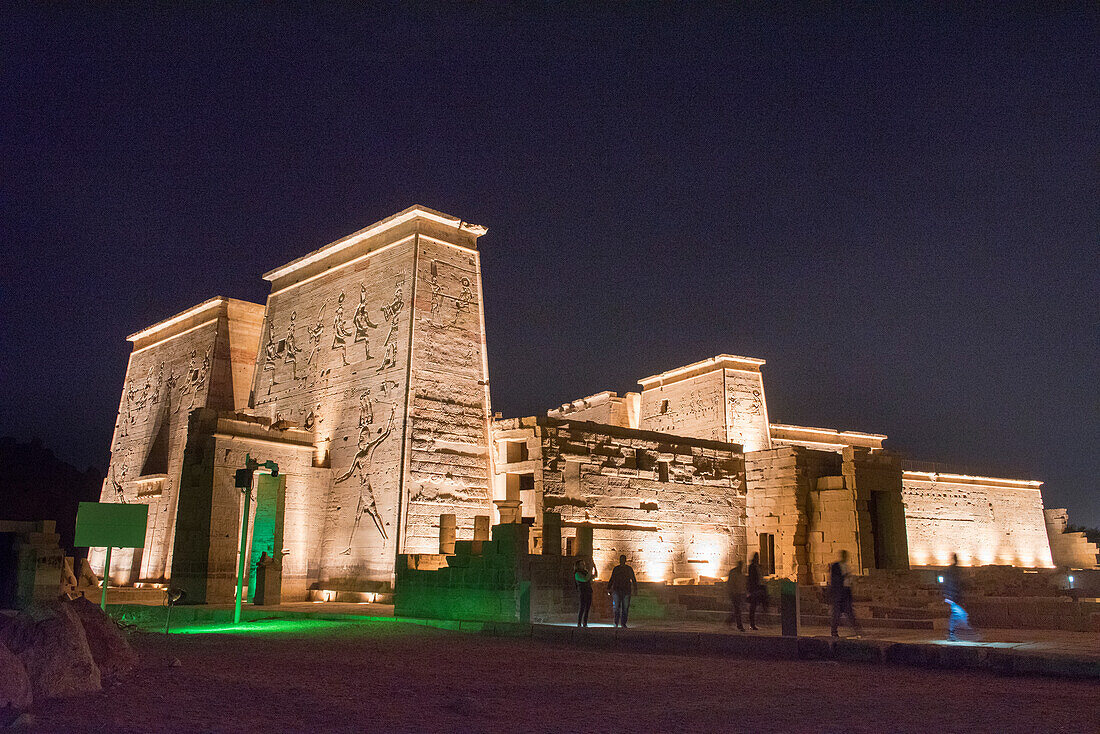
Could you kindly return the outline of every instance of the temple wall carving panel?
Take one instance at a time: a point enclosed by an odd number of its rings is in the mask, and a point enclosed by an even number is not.
[[[925,474],[906,472],[903,479],[903,495],[910,561],[914,565],[948,565],[952,554],[957,552],[963,565],[1006,565],[1050,567],[1052,563],[1043,512],[1042,499],[1037,487],[1008,487],[994,481],[984,484],[979,481],[948,481]]]

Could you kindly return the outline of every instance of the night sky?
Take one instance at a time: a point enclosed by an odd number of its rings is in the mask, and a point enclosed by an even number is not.
[[[288,12],[261,6],[186,11],[8,6],[0,23],[0,355],[0,435],[39,436],[65,460],[105,470],[132,332],[216,294],[264,302],[263,272],[411,205],[420,203],[490,228],[481,241],[493,409],[526,416],[603,389],[631,391],[639,378],[720,353],[762,357],[771,420],[889,434],[888,448],[982,472],[1043,478],[1047,507],[1069,506],[1072,521],[1100,526],[1099,392],[1100,6],[1091,2],[1040,15],[1027,3],[996,17],[894,9],[862,13],[770,11],[755,2],[721,9],[566,5],[537,12],[456,3],[430,10]]]

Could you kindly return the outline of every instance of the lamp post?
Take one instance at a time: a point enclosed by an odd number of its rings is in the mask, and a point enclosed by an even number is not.
[[[251,506],[251,497],[253,485],[254,473],[261,467],[269,468],[271,476],[278,476],[279,468],[275,461],[258,462],[246,453],[245,468],[238,470],[235,474],[235,486],[243,491],[244,497],[241,526],[234,613],[234,624],[239,624],[241,619],[244,574],[246,561],[248,534],[248,523]]]
[[[109,579],[112,547],[107,544],[104,566],[104,570],[100,606],[102,611],[106,612],[107,598],[107,594]]]

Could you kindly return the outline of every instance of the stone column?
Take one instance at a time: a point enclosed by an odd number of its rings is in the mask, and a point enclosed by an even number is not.
[[[487,515],[478,515],[474,517],[474,540],[481,541],[486,541],[490,539],[490,517]]]
[[[522,503],[518,500],[494,500],[494,503],[497,507],[500,517],[501,524],[509,524],[518,523],[521,521],[520,508]]]
[[[554,512],[544,511],[542,525],[542,554],[546,555],[561,556],[561,514]]]
[[[452,555],[455,553],[456,531],[456,515],[452,513],[445,513],[440,515],[439,524],[439,554]]]
[[[590,526],[579,526],[577,530],[575,545],[575,552],[577,556],[588,557],[592,557],[593,553],[593,528]]]

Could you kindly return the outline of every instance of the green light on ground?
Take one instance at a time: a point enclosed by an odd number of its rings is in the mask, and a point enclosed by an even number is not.
[[[367,626],[378,628],[394,625],[390,621],[365,618],[361,620],[273,619],[246,621],[239,624],[225,623],[188,623],[173,627],[170,634],[218,634],[298,637],[329,634],[335,632],[347,632],[358,631]]]

